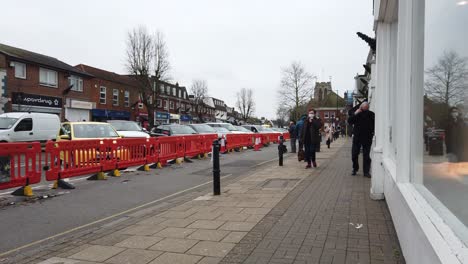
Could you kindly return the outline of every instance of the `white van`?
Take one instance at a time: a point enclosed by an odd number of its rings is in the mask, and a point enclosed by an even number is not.
[[[60,120],[58,116],[54,114],[38,113],[14,112],[8,113],[0,114],[0,142],[14,142],[37,141],[45,142],[46,141],[55,139],[60,128]]]

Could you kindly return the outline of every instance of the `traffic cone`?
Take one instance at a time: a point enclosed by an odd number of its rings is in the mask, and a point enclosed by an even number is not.
[[[258,136],[255,138],[254,151],[260,151],[261,142],[261,138]]]

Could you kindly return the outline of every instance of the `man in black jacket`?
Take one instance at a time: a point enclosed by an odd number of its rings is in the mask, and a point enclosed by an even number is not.
[[[316,114],[316,111],[313,109],[309,109],[308,118],[304,122],[301,133],[301,141],[305,149],[305,159],[307,163],[306,169],[311,168],[312,163],[314,167],[317,167],[316,158],[317,145],[320,145],[320,130],[323,125],[320,119]]]
[[[357,175],[356,174],[359,169],[358,157],[362,146],[363,150],[363,166],[364,176],[370,178],[370,165],[371,167],[370,151],[374,134],[375,114],[369,110],[369,105],[367,102],[363,102],[358,109],[353,113],[352,111],[348,120],[349,125],[353,125],[353,134],[352,155],[353,169],[352,176]]]

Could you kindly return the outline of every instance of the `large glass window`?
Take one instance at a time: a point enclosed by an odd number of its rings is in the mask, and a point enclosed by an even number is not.
[[[26,64],[17,62],[14,62],[15,73],[15,77],[17,78],[26,79]]]
[[[425,0],[425,6],[424,75],[424,113],[423,117],[424,127],[422,135],[424,139],[422,175],[422,182],[427,189],[436,199],[430,200],[433,206],[445,220],[466,243],[468,239],[466,226],[468,226],[468,78],[468,35],[466,27],[468,23],[468,2],[457,0]]]
[[[83,92],[83,79],[81,77],[75,76],[70,76],[69,79],[69,85],[73,85],[71,89],[72,91],[76,91]]]
[[[102,86],[100,88],[100,104],[106,104],[106,87]]]
[[[119,90],[117,89],[113,89],[113,104],[114,106],[118,106],[119,104]]]

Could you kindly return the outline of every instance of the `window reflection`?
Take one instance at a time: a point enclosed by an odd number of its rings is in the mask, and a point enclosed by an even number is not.
[[[451,217],[468,226],[468,169],[468,36],[466,26],[468,22],[468,1],[441,0],[426,0],[425,29],[424,84],[425,93],[424,100],[424,184],[441,203],[454,214],[441,215],[445,217]]]

